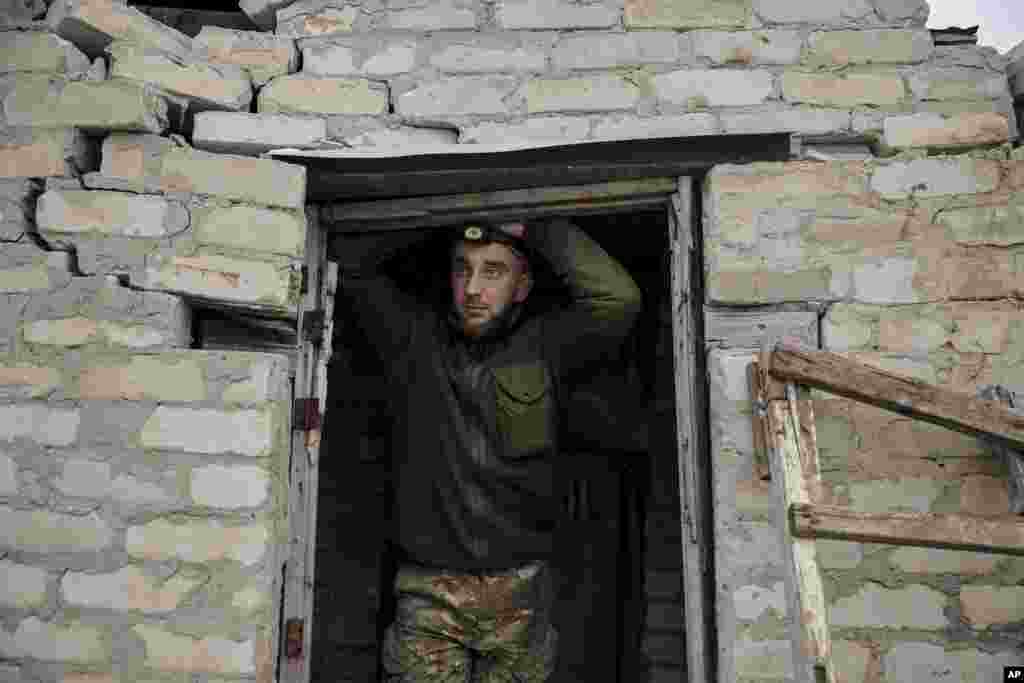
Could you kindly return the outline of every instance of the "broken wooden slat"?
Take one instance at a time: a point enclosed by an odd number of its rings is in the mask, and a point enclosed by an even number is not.
[[[948,549],[1024,556],[1024,517],[1011,515],[999,516],[986,516],[962,514],[911,513],[890,512],[886,513],[865,513],[838,506],[795,502],[790,509],[790,524],[794,535],[801,538],[825,538],[852,541]]]
[[[1012,413],[999,404],[952,391],[911,378],[887,372],[843,357],[838,354],[779,343],[770,354],[766,369],[771,375],[815,387],[842,396],[971,435],[997,441],[1012,448],[1024,449],[1024,416]]]
[[[833,683],[835,676],[830,663],[831,645],[827,620],[827,608],[813,539],[795,537],[787,520],[787,512],[793,504],[817,502],[820,484],[814,417],[810,398],[798,397],[795,383],[786,384],[786,400],[769,400],[764,391],[769,379],[764,369],[768,354],[763,352],[761,365],[753,376],[755,405],[764,408],[765,441],[768,448],[772,479],[783,503],[779,510],[777,525],[780,530],[788,580],[786,584],[788,605],[795,623],[796,636],[793,640],[794,668],[797,682],[806,683]]]

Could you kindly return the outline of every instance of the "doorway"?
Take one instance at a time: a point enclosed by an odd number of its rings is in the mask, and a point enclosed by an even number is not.
[[[630,211],[569,216],[628,269],[644,293],[644,310],[617,358],[573,380],[567,402],[562,462],[565,518],[554,563],[560,586],[555,612],[562,641],[556,683],[581,681],[685,681],[681,530],[670,283],[670,218],[664,206]],[[379,640],[394,611],[389,588],[395,568],[394,554],[385,543],[392,500],[389,461],[391,414],[381,363],[339,298],[334,327],[334,350],[328,372],[329,389],[319,467],[311,681],[377,681]]]

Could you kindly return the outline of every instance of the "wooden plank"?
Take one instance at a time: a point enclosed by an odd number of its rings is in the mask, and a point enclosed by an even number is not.
[[[818,344],[818,317],[815,311],[762,310],[728,309],[704,306],[705,344],[728,348],[761,348],[764,344],[784,341],[816,348]]]
[[[790,613],[796,616],[793,643],[793,657],[796,680],[802,683],[833,683],[835,675],[830,663],[831,645],[827,620],[827,608],[817,560],[814,540],[796,537],[792,532],[787,520],[787,512],[793,504],[816,502],[819,485],[815,425],[812,405],[808,398],[798,398],[794,383],[787,384],[787,400],[768,401],[763,391],[768,379],[764,370],[767,353],[762,355],[760,376],[756,381],[755,405],[766,406],[766,439],[773,482],[783,503],[778,509],[777,525],[780,532],[787,574],[786,590]]]
[[[524,219],[542,217],[629,212],[655,208],[668,202],[666,196],[650,196],[630,199],[626,198],[614,198],[606,200],[596,200],[584,203],[555,205],[551,206],[542,205],[529,207],[492,209],[433,215],[421,218],[408,218],[382,222],[358,221],[349,221],[328,225],[327,229],[334,233],[375,232],[406,230],[443,226],[466,221],[487,221],[498,222],[503,220]]]
[[[709,522],[705,518],[710,488],[701,455],[704,440],[701,436],[701,426],[706,419],[706,410],[701,401],[702,379],[697,372],[697,353],[704,353],[697,336],[695,313],[698,305],[691,296],[694,255],[692,178],[681,177],[669,211],[669,239],[671,251],[671,315],[675,376],[676,424],[682,529],[683,591],[683,617],[685,624],[687,679],[691,681],[712,681],[715,651],[712,645],[714,579],[710,574],[710,540],[705,533]]]
[[[839,395],[971,435],[993,440],[1015,449],[1024,449],[1024,415],[1013,413],[998,403],[955,392],[918,380],[884,371],[830,352],[808,349],[781,343],[774,347],[766,368],[772,375],[812,386]]]
[[[386,222],[391,220],[407,218],[421,219],[439,214],[453,214],[491,209],[515,209],[538,205],[581,204],[597,199],[634,198],[649,196],[668,195],[675,191],[677,183],[676,178],[650,178],[585,185],[558,186],[488,192],[363,202],[331,202],[323,206],[321,215],[325,222],[337,223],[350,221],[369,222]]]
[[[1024,556],[1024,517],[1013,515],[997,516],[983,516],[962,514],[908,513],[865,513],[834,505],[799,503],[790,506],[790,522],[793,534],[802,538],[825,538],[852,541],[936,548]]]

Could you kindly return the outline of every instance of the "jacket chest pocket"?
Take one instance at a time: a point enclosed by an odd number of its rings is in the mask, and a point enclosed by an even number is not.
[[[542,362],[494,367],[497,425],[507,445],[507,455],[511,457],[524,457],[553,447],[555,427],[555,411],[553,389],[550,374]]]

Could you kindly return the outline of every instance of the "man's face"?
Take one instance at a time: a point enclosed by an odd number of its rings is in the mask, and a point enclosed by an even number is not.
[[[462,319],[465,335],[474,337],[480,334],[484,325],[500,316],[511,304],[525,301],[532,286],[532,280],[525,260],[509,247],[498,242],[478,243],[458,241],[453,248],[451,270],[451,285],[455,309]]]

